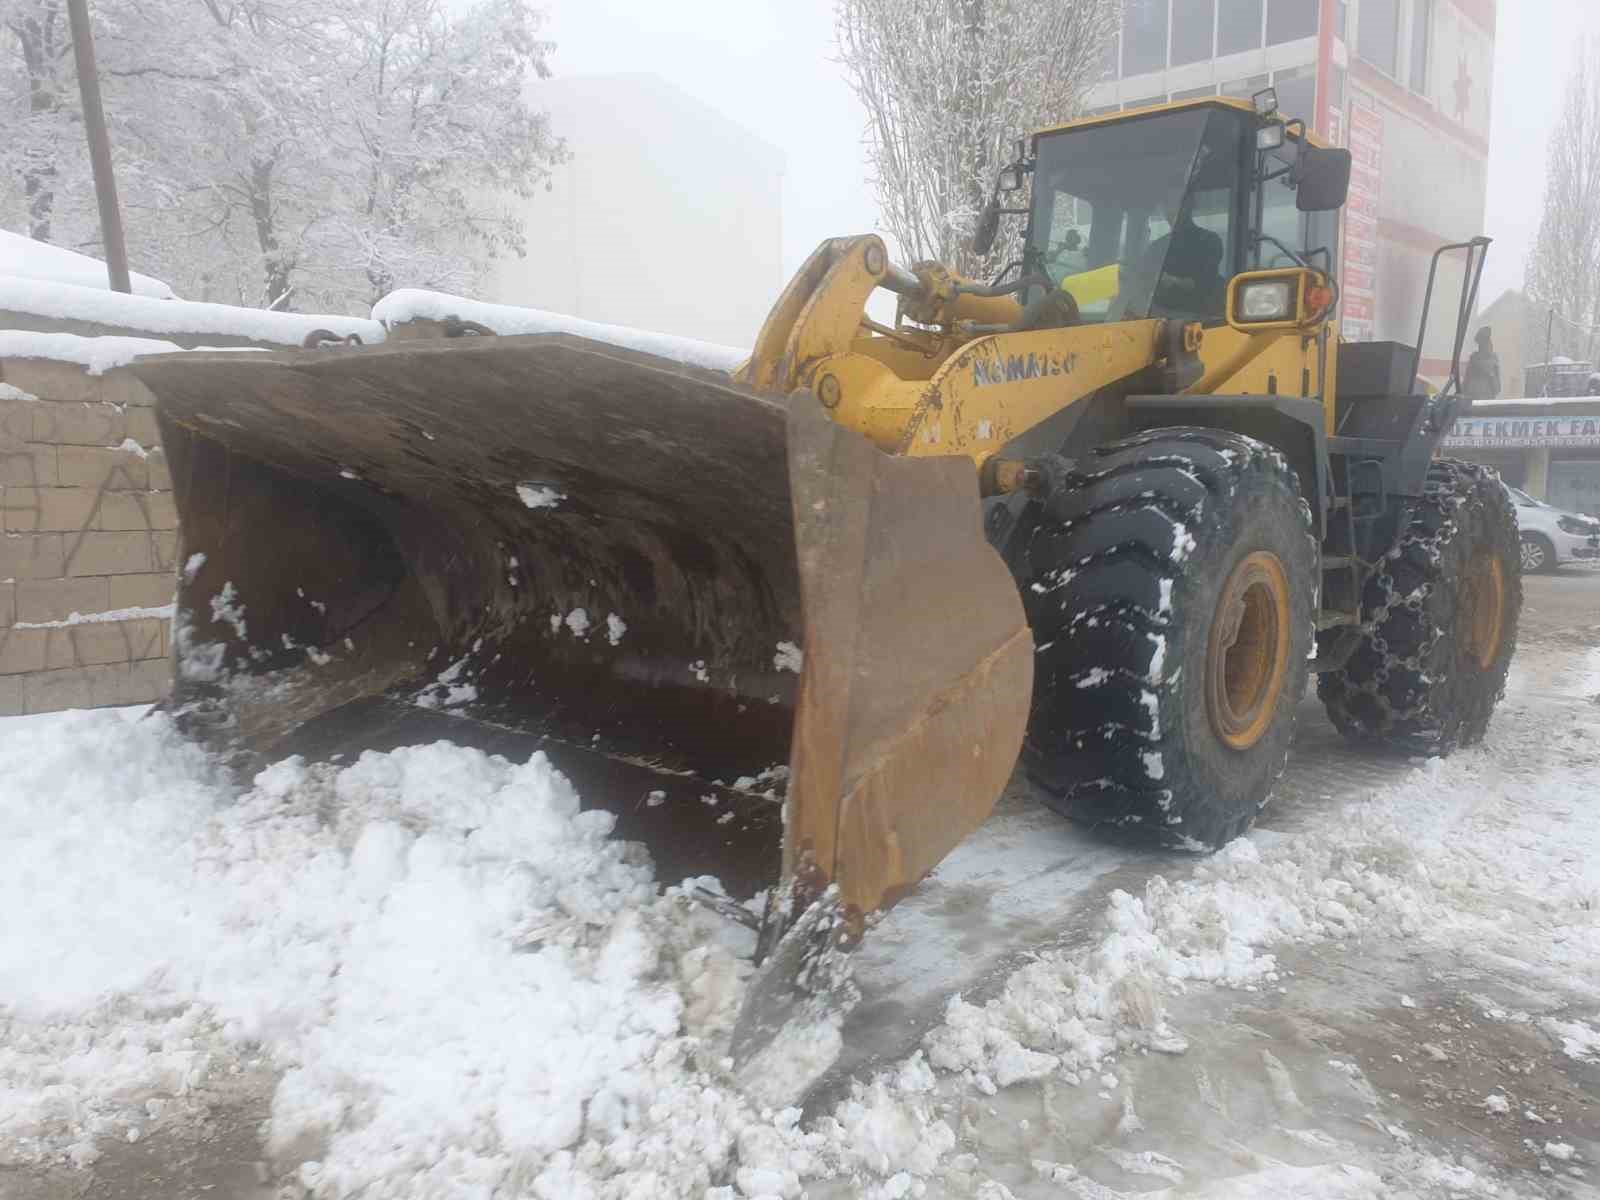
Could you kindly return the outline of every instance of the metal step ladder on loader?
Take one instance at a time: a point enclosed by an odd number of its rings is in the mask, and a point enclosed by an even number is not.
[[[932,262],[899,268],[873,235],[825,241],[778,298],[745,364],[730,375],[569,335],[439,337],[256,355],[194,353],[141,360],[129,369],[154,392],[183,528],[173,717],[242,770],[291,752],[327,758],[440,737],[520,757],[540,749],[653,855],[662,881],[717,874],[733,902],[759,897],[758,973],[728,1045],[741,1082],[776,1104],[825,1068],[849,991],[844,951],[987,816],[1018,762],[1045,802],[1076,819],[1192,850],[1219,846],[1249,825],[1283,767],[1317,629],[1330,613],[1359,614],[1362,637],[1388,636],[1362,585],[1322,586],[1322,568],[1381,563],[1408,494],[1331,424],[1339,404],[1329,247],[1349,178],[1349,154],[1319,145],[1265,93],[1250,104],[1220,97],[1083,120],[1034,134],[1002,174],[976,239],[986,253],[1011,195],[1026,221],[1018,261],[987,285]],[[1514,544],[1494,629],[1514,629]],[[892,327],[865,315],[876,288],[900,297]],[[1335,676],[1365,688],[1358,647]],[[1428,457],[1407,429],[1396,462]]]
[[[1318,673],[1341,669],[1367,633],[1362,616],[1362,596],[1408,521],[1425,488],[1430,465],[1441,439],[1471,402],[1461,395],[1461,359],[1491,238],[1478,237],[1441,247],[1433,254],[1415,346],[1384,342],[1342,343],[1338,359],[1339,400],[1332,413],[1334,431],[1327,441],[1333,487],[1328,528],[1323,545],[1323,598],[1318,620],[1320,650],[1311,670]],[[1443,386],[1433,395],[1417,387],[1440,260],[1458,252],[1462,254],[1462,274],[1449,374]]]

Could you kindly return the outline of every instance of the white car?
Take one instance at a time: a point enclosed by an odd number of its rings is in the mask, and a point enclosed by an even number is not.
[[[1513,487],[1505,485],[1515,507],[1521,536],[1521,561],[1524,572],[1548,571],[1568,562],[1600,560],[1600,519],[1557,509]]]

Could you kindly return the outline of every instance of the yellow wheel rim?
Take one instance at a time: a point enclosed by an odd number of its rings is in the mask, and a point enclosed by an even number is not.
[[[1251,748],[1263,737],[1272,724],[1288,672],[1290,649],[1290,592],[1287,573],[1281,560],[1269,551],[1256,551],[1239,562],[1230,574],[1221,591],[1208,642],[1206,681],[1208,712],[1215,733],[1227,745],[1239,751]]]
[[[1466,656],[1482,670],[1488,669],[1497,656],[1502,641],[1505,615],[1505,575],[1500,558],[1487,549],[1478,551],[1469,562],[1459,588],[1458,632]]]

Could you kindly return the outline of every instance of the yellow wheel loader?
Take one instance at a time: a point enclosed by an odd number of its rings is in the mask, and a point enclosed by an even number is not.
[[[1438,754],[1481,737],[1508,670],[1521,599],[1516,521],[1492,473],[1432,457],[1462,400],[1456,374],[1436,397],[1418,392],[1416,347],[1339,343],[1333,266],[1349,153],[1319,145],[1265,93],[1249,103],[1217,98],[1076,121],[1021,142],[975,235],[983,252],[1007,211],[1027,221],[1018,260],[992,283],[968,282],[937,263],[895,266],[877,236],[827,241],[779,296],[747,361],[731,375],[568,335],[497,336],[468,322],[379,345],[248,355],[191,353],[141,361],[131,369],[154,391],[180,510],[184,552],[173,712],[240,766],[291,752],[327,758],[443,737],[519,756],[541,748],[653,855],[664,880],[715,873],[733,901],[767,891],[757,950],[769,967],[754,988],[735,1049],[749,1059],[834,977],[827,964],[985,819],[1018,763],[1045,803],[1078,820],[1193,850],[1218,847],[1250,825],[1283,768],[1309,671],[1335,723],[1357,740]],[[1452,362],[1458,363],[1487,239],[1449,247],[1467,258]],[[865,315],[876,288],[899,297],[893,326]]]

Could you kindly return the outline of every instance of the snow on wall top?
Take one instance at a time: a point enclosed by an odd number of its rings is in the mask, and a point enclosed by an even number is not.
[[[326,329],[340,336],[358,334],[368,344],[384,340],[383,326],[370,319],[320,314],[300,314],[116,293],[104,290],[31,278],[0,277],[0,309],[57,319],[132,329],[154,334],[199,335],[240,338],[283,346],[298,347],[313,330]]]
[[[0,230],[0,275],[70,284],[110,291],[106,264],[92,257],[8,231]],[[130,282],[135,295],[164,299],[177,298],[170,286],[160,280],[130,271]]]
[[[90,375],[99,375],[112,368],[124,365],[139,356],[177,352],[183,348],[169,341],[134,337],[85,337],[72,334],[0,329],[0,358],[36,358],[73,363],[86,367]]]
[[[373,309],[373,317],[388,327],[415,319],[442,320],[454,318],[483,325],[501,335],[540,333],[568,333],[699,367],[731,372],[749,357],[749,351],[708,342],[622,326],[606,324],[542,310],[487,303],[420,289],[398,289],[382,299]]]

